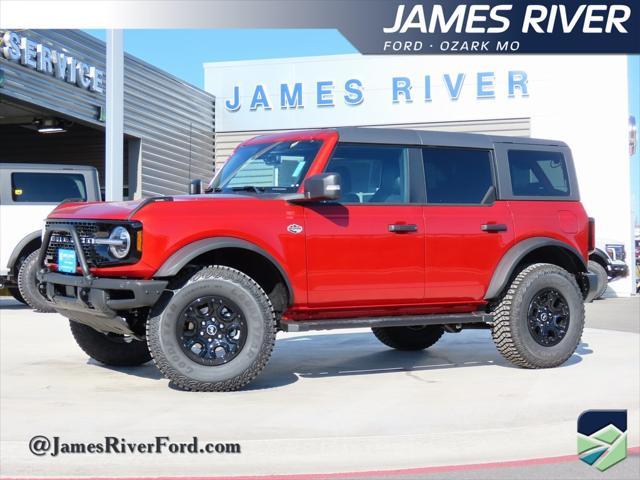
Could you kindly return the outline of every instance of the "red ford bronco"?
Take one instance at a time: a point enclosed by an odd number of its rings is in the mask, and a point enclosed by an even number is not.
[[[224,391],[239,389],[256,377],[269,361],[277,332],[366,327],[384,344],[399,350],[420,350],[431,346],[446,332],[458,332],[465,328],[490,328],[499,352],[515,365],[527,368],[555,367],[568,360],[578,345],[584,325],[583,301],[590,301],[598,282],[587,270],[588,252],[594,248],[594,226],[581,205],[571,152],[563,142],[468,134],[356,128],[341,128],[261,136],[241,144],[204,192],[201,181],[192,183],[191,195],[149,198],[132,202],[62,204],[47,218],[40,257],[39,287],[58,312],[70,319],[72,333],[82,349],[97,361],[112,365],[138,365],[153,359],[164,375],[185,390]]]

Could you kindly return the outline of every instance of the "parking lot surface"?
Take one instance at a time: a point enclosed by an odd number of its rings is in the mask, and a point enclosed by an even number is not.
[[[95,476],[244,475],[378,471],[575,455],[577,417],[587,409],[628,409],[629,447],[640,445],[640,382],[640,298],[606,299],[587,306],[587,326],[578,350],[563,367],[546,370],[526,370],[513,367],[497,353],[488,331],[472,330],[446,335],[433,347],[423,352],[396,352],[382,345],[366,330],[279,335],[269,367],[244,391],[229,393],[188,393],[172,388],[151,363],[137,368],[108,368],[88,359],[73,341],[66,320],[57,314],[35,314],[11,299],[0,299],[0,463],[2,476]],[[59,436],[61,442],[99,442],[108,435],[134,442],[151,442],[157,436],[168,436],[173,442],[186,442],[196,435],[200,442],[240,443],[240,454],[176,454],[163,457],[153,454],[78,454],[33,456],[28,441],[36,435]],[[576,461],[581,477],[633,478],[638,462],[636,457],[603,473]],[[445,478],[481,478],[469,473],[456,477],[454,472]]]

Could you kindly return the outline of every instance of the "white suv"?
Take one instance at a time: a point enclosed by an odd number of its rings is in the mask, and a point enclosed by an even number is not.
[[[66,200],[100,201],[100,189],[97,170],[93,167],[40,164],[0,163],[0,288],[6,287],[13,297],[39,311],[53,311],[39,290],[35,275],[37,268],[37,253],[41,245],[41,234],[44,218],[60,203]]]

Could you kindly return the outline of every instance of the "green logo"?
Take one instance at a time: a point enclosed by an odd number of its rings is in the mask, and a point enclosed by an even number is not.
[[[623,460],[627,457],[627,410],[589,410],[582,413],[578,419],[578,428],[577,447],[580,460],[595,467],[600,471],[604,471]]]

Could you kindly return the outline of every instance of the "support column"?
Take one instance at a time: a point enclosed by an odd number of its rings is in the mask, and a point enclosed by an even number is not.
[[[124,67],[123,30],[107,29],[106,42],[107,47],[106,56],[106,106],[105,171],[106,201],[119,201],[123,199],[123,115],[124,111],[123,98]]]

